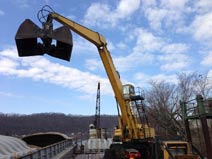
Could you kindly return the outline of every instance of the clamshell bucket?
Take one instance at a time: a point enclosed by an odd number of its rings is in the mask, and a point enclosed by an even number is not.
[[[26,19],[20,26],[16,34],[15,39],[19,56],[22,57],[27,56],[42,55],[46,53],[47,54],[54,57],[69,61],[70,60],[73,44],[72,36],[71,32],[67,26],[63,26],[54,30],[52,28],[52,23],[44,23],[43,25],[43,29],[41,29],[29,19]],[[55,44],[51,44],[53,40],[57,40]]]

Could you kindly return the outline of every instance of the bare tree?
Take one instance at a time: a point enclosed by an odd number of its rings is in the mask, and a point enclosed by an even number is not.
[[[194,82],[194,90],[195,94],[199,94],[203,96],[204,99],[205,97],[205,99],[212,96],[212,77],[208,77],[207,74],[204,74],[200,75],[196,74]]]
[[[191,100],[195,98],[197,94],[201,94],[204,98],[208,98],[212,93],[212,78],[208,78],[207,75],[200,75],[195,72],[191,73],[184,73],[178,74],[178,84],[171,84],[164,81],[161,82],[155,81],[150,82],[151,88],[147,93],[147,97],[146,100],[149,107],[148,111],[150,120],[154,125],[156,132],[164,136],[173,136],[180,135],[185,136],[185,132],[182,119],[181,112],[180,100],[185,102]]]
[[[195,97],[195,93],[194,89],[195,87],[195,83],[197,75],[196,73],[180,73],[182,74],[178,74],[178,85],[177,87],[178,91],[178,95],[180,99],[180,100],[185,101],[191,100],[191,99]]]
[[[177,107],[179,100],[179,98],[177,92],[177,87],[174,85],[169,83],[152,81],[150,84],[151,84],[151,90],[148,91],[146,98],[147,103],[149,106],[148,112],[150,122],[153,123],[156,130],[156,133],[163,136],[170,137],[177,136],[178,134],[182,135],[182,124],[180,120],[179,120]]]

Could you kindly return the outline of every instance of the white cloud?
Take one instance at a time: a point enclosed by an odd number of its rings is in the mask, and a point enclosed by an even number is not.
[[[139,80],[139,84],[137,85],[140,85],[142,87],[148,87],[149,83],[149,82],[154,81],[158,81],[158,82],[162,81],[170,83],[176,84],[178,80],[177,75],[167,75],[163,74],[149,75],[141,73],[137,73],[137,75],[136,73],[134,77],[138,82]]]
[[[174,71],[172,70],[178,71],[188,66],[190,62],[188,54],[187,56],[186,54],[189,48],[186,44],[178,43],[173,43],[175,44],[170,44],[164,45],[161,51],[163,54],[158,56],[160,57],[157,59],[160,61],[161,65],[161,69],[165,71]]]
[[[154,75],[152,78],[152,80],[157,81],[162,81],[160,82],[164,81],[170,83],[176,84],[178,81],[177,76],[176,75],[172,75],[158,74],[159,75]]]
[[[212,66],[212,51],[210,51],[208,55],[204,57],[203,61],[201,63],[202,65],[211,66]]]
[[[9,68],[13,69],[17,67],[15,66],[19,65],[14,61],[10,59],[6,58],[0,58],[0,63],[2,67],[3,65],[3,68]]]
[[[150,26],[153,30],[161,32],[168,28],[169,29],[174,29],[174,30],[180,27],[184,22],[184,13],[188,12],[188,8],[186,5],[189,0],[161,0],[163,1],[153,2],[147,5],[142,5],[142,9],[145,17],[146,17],[148,21]]]
[[[196,16],[194,20],[189,28],[190,32],[192,33],[194,38],[199,41],[210,42],[212,42],[212,28],[211,30],[212,26],[212,12],[202,15],[200,15]]]
[[[15,55],[16,49],[14,47],[1,51],[0,52],[0,73],[7,74],[14,74],[14,70],[19,66],[19,64],[15,59],[18,57],[16,53]]]
[[[182,12],[178,10],[163,8],[149,8],[145,10],[145,15],[149,22],[151,28],[158,31],[164,31],[164,29],[174,29],[181,25],[182,22],[183,24],[183,19]],[[155,18],[156,17],[158,18]]]
[[[210,70],[209,71],[207,77],[212,79],[212,69]]]
[[[139,81],[135,84],[138,86],[139,86],[143,88],[145,88],[149,87],[149,83],[152,79],[151,80],[152,76],[139,72],[140,73],[136,73],[133,78],[137,81]]]
[[[0,92],[0,96],[5,96],[9,97],[14,96],[10,93],[4,92]]]
[[[188,0],[189,1],[185,4],[184,11],[179,11],[182,15],[182,22],[176,30],[177,33],[188,33],[192,34],[193,38],[198,41],[202,43],[202,42],[208,45],[211,45],[212,40],[210,40],[212,36],[212,32],[210,28],[211,28],[212,24],[211,20],[212,18],[212,11],[211,13],[212,7],[212,1],[210,0],[192,0],[194,1]]]
[[[159,50],[164,44],[164,40],[159,37],[153,35],[152,33],[140,28],[136,28],[134,33],[137,39],[136,45],[137,46],[133,48],[134,52],[148,51],[152,51]]]
[[[84,18],[84,23],[87,25],[106,27],[108,26],[112,27],[116,26],[119,20],[123,19],[127,19],[139,8],[140,4],[140,0],[133,0],[135,1],[127,0],[121,0],[118,4],[115,9],[114,9],[107,4],[99,3],[93,3],[87,10],[86,14]]]
[[[157,5],[157,4],[156,0],[142,0],[142,2],[141,3],[144,8],[153,7]]]
[[[113,57],[113,61],[116,68],[119,72],[124,72],[129,70],[134,69],[141,65],[147,65],[151,63],[153,59],[153,55],[149,53],[138,52],[134,52],[126,56],[123,56]],[[104,70],[102,62],[96,59],[88,59],[90,60],[86,60],[85,67],[92,71],[99,69]]]
[[[164,71],[175,71],[181,69],[183,69],[189,65],[190,63],[189,57],[186,54],[189,48],[187,44],[181,43],[168,43],[164,41],[165,40],[153,34],[152,33],[140,28],[138,28],[134,30],[134,32],[130,35],[134,35],[135,45],[132,50],[128,55],[124,56],[119,56],[113,57],[113,60],[116,67],[120,72],[129,71],[127,70],[135,69],[140,66],[147,66],[157,62],[159,62],[160,68]],[[96,59],[90,59],[86,61],[86,68],[88,68],[91,70],[95,70],[101,66],[101,62]],[[154,53],[157,52],[156,54]]]
[[[160,66],[161,70],[166,71],[172,71],[181,72],[183,68],[184,68],[188,65],[186,60],[182,61],[179,60],[175,61],[178,56],[173,59],[169,59],[169,62],[166,63],[162,65],[161,64],[161,68]],[[186,58],[188,58],[187,56]],[[176,62],[173,62],[174,61]]]
[[[188,59],[189,59],[189,57],[183,54],[171,54],[169,55],[161,55],[159,58],[159,59],[161,63],[161,70],[166,71],[174,71],[178,72],[185,68],[186,67],[187,67],[190,62]]]
[[[116,66],[119,71],[126,71],[131,69],[136,68],[142,65],[148,65],[152,63],[154,58],[154,55],[151,53],[155,51],[155,50],[159,50],[164,44],[164,41],[160,38],[155,36],[151,33],[147,31],[140,28],[138,28],[134,30],[133,34],[134,38],[136,41],[135,45],[133,48],[131,53],[124,57],[122,56],[117,57],[113,58]]]
[[[95,59],[88,59],[87,61],[86,59],[85,66],[86,68],[92,71],[96,70],[98,67],[98,69],[103,68],[100,66],[103,66],[99,60]]]
[[[106,4],[96,3],[92,4],[87,10],[87,12],[84,18],[84,23],[87,25],[96,26],[94,25],[100,26],[102,23],[102,26],[105,22],[107,24],[110,23],[113,27],[115,24],[115,22],[112,15],[110,7]]]
[[[184,9],[186,4],[189,0],[162,0],[160,5],[165,8],[174,9],[178,9],[183,10]]]
[[[133,46],[132,52],[129,53],[125,56],[113,56],[113,61],[118,71],[122,72],[127,71],[131,69],[135,69],[137,67],[141,65],[147,65],[152,63],[154,57],[152,53],[150,52],[157,50],[159,50],[164,44],[163,40],[155,36],[151,33],[139,28],[138,28],[132,33],[136,42],[134,48]],[[97,67],[101,66],[101,61],[97,61],[96,59],[90,59],[86,61],[86,67],[90,69],[90,70],[94,70],[98,68]],[[123,46],[123,43],[118,43],[122,46],[124,47],[126,46]]]
[[[107,40],[107,48],[111,51],[115,49],[115,48],[114,44],[110,41]]]
[[[182,43],[169,43],[160,37],[156,36],[150,32],[147,31],[140,28],[139,28],[135,30],[135,35],[137,38],[136,46],[133,49],[133,53],[130,55],[134,58],[131,59],[135,61],[140,61],[140,65],[142,63],[146,65],[150,64],[154,62],[160,62],[158,63],[162,66],[159,67],[164,71],[175,71],[181,69],[182,69],[188,66],[190,62],[188,55],[186,55],[189,48],[190,47],[186,44]],[[126,62],[131,58],[127,57]],[[131,62],[135,65],[137,63],[135,62]],[[154,53],[157,52],[157,54]]]
[[[0,55],[3,57],[6,57],[14,60],[19,58],[17,52],[16,48],[11,46],[8,46],[7,49],[0,51]]]
[[[0,10],[0,16],[2,16],[6,13],[4,11]]]
[[[166,45],[162,48],[161,52],[163,52],[167,54],[172,53],[172,54],[175,53],[182,53],[186,52],[189,48],[186,44],[180,43],[176,43],[172,44]]]
[[[151,63],[153,59],[153,55],[151,53],[147,54],[149,53],[138,52],[134,52],[128,55],[129,56],[122,57],[118,57],[114,58],[114,62],[117,68],[120,72],[126,71],[131,69],[136,68],[141,65],[147,65]]]
[[[101,80],[101,85],[103,86],[104,90],[103,89],[104,94],[111,94],[111,88],[107,79],[101,77],[87,72],[83,72],[75,68],[68,67],[61,65],[57,63],[53,63],[46,59],[46,58],[39,56],[34,57],[18,58],[12,58],[12,54],[17,55],[17,50],[13,48],[9,48],[2,51],[0,51],[0,73],[21,78],[30,78],[34,80],[44,81],[50,83],[62,86],[67,88],[74,89],[78,91],[82,92],[85,94],[92,94],[96,93],[96,83]]]
[[[202,14],[203,13],[210,12],[212,8],[212,1],[210,0],[197,0],[195,3],[194,7],[195,11]]]
[[[0,96],[9,97],[23,98],[25,97],[19,95],[8,92],[0,92]]]
[[[162,25],[162,21],[163,21],[167,14],[167,10],[163,9],[153,8],[147,8],[145,11],[145,15],[149,22],[150,27],[155,30],[161,30]],[[155,18],[156,17],[158,18]]]
[[[120,49],[122,50],[127,48],[127,45],[123,42],[119,42],[116,46]]]
[[[183,43],[169,43],[160,37],[156,36],[150,32],[147,31],[139,28],[140,29],[136,29],[135,34],[137,36],[137,40],[136,45],[133,49],[133,53],[132,56],[135,57],[133,60],[140,59],[138,60],[142,62],[140,63],[144,63],[147,65],[151,63],[155,60],[159,62],[161,66],[159,67],[163,70],[166,71],[170,71],[182,69],[186,67],[190,63],[189,58],[186,54],[189,48],[189,46]],[[135,56],[135,55],[139,55],[140,56]],[[157,52],[157,54],[154,53]]]
[[[160,66],[161,69],[165,71],[170,71],[182,69],[188,66],[189,62],[190,64],[189,58],[186,54],[189,48],[189,46],[183,43],[169,43],[160,37],[156,36],[150,32],[140,28],[135,29],[135,37],[137,38],[136,45],[133,49],[133,53],[129,56],[127,57],[125,62],[129,61],[129,59],[132,59],[132,63],[135,65],[138,66],[138,64],[136,65],[136,61],[140,61],[139,64],[143,64],[142,63],[146,65],[150,64],[154,62],[159,62]],[[157,54],[154,53],[157,52]]]
[[[97,48],[93,44],[86,40],[81,37],[78,37],[74,39],[74,42],[73,49],[72,53],[76,53],[74,52],[82,54],[87,54],[89,53],[90,55],[92,55],[92,54],[90,54],[92,52],[93,53],[98,52]]]
[[[118,5],[116,10],[117,14],[116,12],[117,17],[119,14],[119,18],[125,18],[130,15],[134,13],[140,6],[140,0],[132,0],[134,1],[128,0],[121,0]]]

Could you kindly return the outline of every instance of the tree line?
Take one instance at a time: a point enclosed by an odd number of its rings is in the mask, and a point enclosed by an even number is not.
[[[94,122],[94,116],[69,115],[67,115],[60,113],[43,113],[27,115],[13,114],[5,114],[1,113],[0,116],[0,134],[5,135],[24,135],[41,132],[58,132],[63,133],[69,135],[73,133],[83,132],[84,133],[88,132],[89,128],[89,125]],[[117,124],[117,116],[113,115],[102,115],[100,119],[101,127],[104,128],[108,129],[110,132]]]

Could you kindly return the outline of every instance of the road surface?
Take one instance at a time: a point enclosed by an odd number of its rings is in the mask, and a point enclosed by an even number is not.
[[[98,153],[96,154],[80,154],[75,157],[75,159],[103,159],[104,154],[102,153]]]

